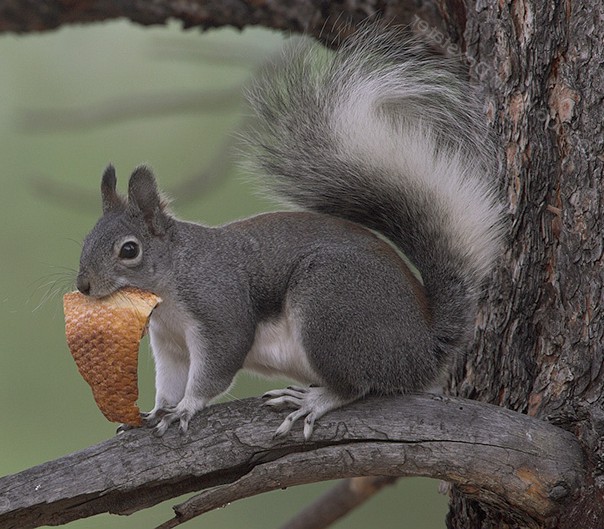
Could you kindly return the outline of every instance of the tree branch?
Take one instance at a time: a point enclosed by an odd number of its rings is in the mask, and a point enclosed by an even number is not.
[[[144,25],[165,24],[171,19],[180,20],[185,28],[199,27],[204,29],[227,25],[242,28],[252,25],[262,25],[271,28],[308,33],[330,41],[346,26],[359,23],[368,17],[377,15],[397,24],[411,24],[414,14],[434,25],[440,20],[433,0],[402,0],[398,2],[385,2],[378,0],[356,0],[352,2],[313,0],[288,0],[276,2],[260,2],[256,0],[157,0],[152,2],[136,0],[90,0],[83,2],[59,0],[46,0],[41,10],[39,0],[4,0],[0,7],[0,32],[29,32],[53,29],[65,24],[97,22],[119,18],[127,18],[136,23]]]
[[[342,480],[312,503],[289,520],[281,529],[325,529],[367,501],[387,486],[393,485],[399,478],[390,476],[365,476]]]
[[[282,414],[261,407],[261,400],[256,398],[211,406],[192,421],[188,433],[182,435],[175,427],[159,438],[144,429],[132,430],[99,444],[0,480],[0,527],[7,529],[55,525],[104,512],[128,514],[190,491],[210,489],[201,496],[206,511],[237,499],[288,486],[338,478],[368,475],[397,476],[427,476],[452,481],[472,496],[537,520],[554,516],[562,502],[571,498],[582,482],[584,470],[582,453],[573,435],[548,423],[498,407],[468,400],[427,395],[411,395],[406,397],[371,398],[332,412],[319,421],[311,441],[304,442],[301,431],[296,430],[285,439],[273,440],[273,433],[282,420]]]
[[[342,457],[342,450],[338,445],[317,449],[311,457],[308,453],[290,454],[268,465],[264,465],[253,468],[250,472],[233,483],[226,484],[201,493],[181,504],[174,506],[176,517],[160,525],[155,529],[171,529],[193,518],[220,507],[238,499],[295,485],[305,484],[332,479],[333,466]],[[310,525],[316,529],[327,526],[354,508],[380,489],[376,487],[372,492],[360,490],[354,497],[348,496],[349,501],[347,505],[340,505],[335,510],[332,504],[328,505],[329,519],[321,513],[313,512],[315,519],[323,519],[325,523],[318,526]],[[397,478],[386,476],[377,476],[370,479],[392,480]],[[329,500],[333,499],[335,493],[342,491],[342,487],[338,487],[334,494],[329,495]],[[351,479],[363,480],[369,478],[351,478],[342,483],[347,484]],[[353,452],[347,452],[351,457]],[[328,468],[326,474],[325,464]]]

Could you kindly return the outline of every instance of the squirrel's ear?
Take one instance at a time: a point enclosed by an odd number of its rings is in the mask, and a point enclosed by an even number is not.
[[[143,165],[136,168],[132,174],[129,181],[128,198],[129,207],[141,212],[150,230],[153,234],[160,235],[164,233],[168,217],[164,212],[164,202],[158,190],[155,178],[151,169]]]
[[[124,199],[117,193],[116,188],[117,180],[114,167],[111,163],[106,168],[103,174],[101,184],[102,208],[104,213],[112,210],[123,209],[124,205]]]

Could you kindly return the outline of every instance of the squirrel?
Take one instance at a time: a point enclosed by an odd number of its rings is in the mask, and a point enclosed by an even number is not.
[[[304,439],[310,439],[317,419],[334,409],[366,396],[422,391],[437,381],[455,356],[469,344],[481,284],[490,271],[501,247],[502,209],[493,180],[495,154],[488,139],[487,126],[468,83],[453,69],[392,29],[361,28],[334,51],[310,41],[289,50],[280,65],[267,69],[249,90],[249,99],[257,120],[245,138],[252,150],[251,163],[273,193],[299,210],[267,213],[215,227],[179,220],[169,212],[152,170],[141,165],[130,175],[127,197],[116,192],[116,171],[110,164],[101,176],[102,216],[84,240],[76,288],[87,296],[102,297],[128,285],[153,292],[163,299],[150,318],[149,331],[156,372],[155,408],[143,418],[160,436],[175,422],[185,432],[192,417],[229,388],[240,369],[291,378],[302,386],[266,392],[265,405],[290,410],[274,435],[283,437],[302,417]],[[409,268],[406,258],[420,271],[421,281]]]

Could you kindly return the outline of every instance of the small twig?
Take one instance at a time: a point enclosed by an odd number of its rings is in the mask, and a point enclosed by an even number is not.
[[[274,47],[263,46],[253,42],[245,42],[245,44],[229,42],[213,42],[203,41],[202,45],[197,41],[193,44],[180,38],[161,37],[152,43],[152,50],[148,53],[153,60],[161,60],[210,64],[218,65],[222,67],[227,66],[249,70],[250,66],[255,67],[261,64],[264,59],[274,53]]]
[[[386,486],[394,484],[398,478],[390,476],[366,476],[345,479],[337,483],[334,487],[318,498],[283,525],[280,529],[324,529],[349,513],[364,503]]]
[[[196,495],[181,504],[174,506],[175,518],[167,521],[160,525],[155,529],[172,529],[183,523],[217,508],[222,507],[231,502],[235,496],[239,498],[248,497],[262,493],[286,488],[290,486],[322,481],[333,477],[333,471],[326,463],[336,458],[342,453],[342,448],[335,446],[331,446],[317,449],[311,453],[304,452],[285,455],[278,459],[255,467],[235,482],[213,488]],[[343,480],[344,484],[354,480],[388,480],[395,481],[397,477],[369,477],[367,478],[354,478]],[[369,486],[359,482],[361,495],[369,493]],[[351,504],[350,509],[355,507]],[[360,499],[359,504],[364,500]]]
[[[183,181],[173,186],[167,190],[168,196],[178,199],[180,205],[195,201],[225,180],[229,171],[232,167],[232,152],[235,141],[233,132],[232,132],[221,145],[219,150],[200,173],[195,173]],[[71,210],[78,209],[89,212],[98,206],[99,200],[97,193],[76,185],[66,183],[47,177],[38,176],[31,179],[31,187],[34,195],[49,203],[53,203]]]
[[[192,202],[204,195],[217,186],[221,182],[225,181],[229,172],[233,167],[233,154],[234,148],[238,141],[235,132],[241,128],[238,125],[234,130],[227,134],[226,138],[220,145],[218,150],[206,166],[201,173],[195,173],[183,181],[174,185],[166,191],[168,195],[177,199],[179,205],[181,205]]]
[[[321,449],[321,457],[316,459],[304,454],[287,455],[279,461],[256,467],[232,484],[217,487],[203,492],[174,507],[175,517],[160,525],[155,529],[172,529],[183,523],[217,508],[222,507],[232,501],[234,492],[238,497],[247,497],[261,493],[285,488],[291,485],[299,485],[305,481],[309,483],[326,479],[324,462],[337,455],[338,449],[333,447]],[[362,503],[387,485],[395,482],[398,477],[378,476],[343,479],[336,487],[320,498],[308,510],[316,507],[323,510],[312,519],[314,524],[291,526],[301,529],[317,529],[325,527]],[[329,520],[330,509],[337,515]],[[318,522],[328,519],[328,523],[322,525]]]
[[[26,132],[35,133],[53,132],[94,127],[141,118],[194,111],[209,113],[221,113],[227,110],[236,110],[242,94],[241,86],[232,88],[161,94],[142,96],[130,96],[105,102],[78,108],[44,109],[22,112],[17,124],[20,129]]]

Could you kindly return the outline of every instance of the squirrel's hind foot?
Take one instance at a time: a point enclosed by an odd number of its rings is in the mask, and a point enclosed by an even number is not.
[[[327,388],[323,387],[311,387],[307,388],[289,387],[288,388],[269,391],[262,396],[268,400],[263,404],[277,409],[292,408],[296,409],[288,415],[275,432],[274,437],[282,437],[289,433],[293,425],[298,419],[305,417],[304,424],[304,440],[309,440],[313,433],[315,421],[330,411],[355,400],[342,398]]]

